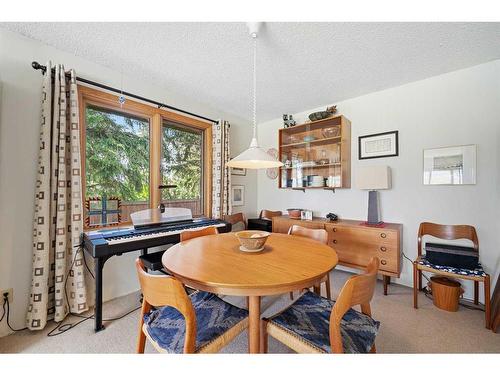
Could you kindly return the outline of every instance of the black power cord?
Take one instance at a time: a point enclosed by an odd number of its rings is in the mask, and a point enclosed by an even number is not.
[[[4,301],[2,306],[3,310],[2,318],[0,320],[1,322],[6,315],[6,319],[7,325],[12,331],[17,332],[27,330],[27,327],[20,329],[16,329],[12,327],[9,320],[10,314],[10,305],[9,301],[8,296],[7,294],[4,294],[3,299],[4,297]],[[6,305],[6,309],[5,307]]]
[[[74,323],[67,323],[63,324],[63,321],[59,322],[58,325],[47,334],[48,337],[52,337],[57,336],[66,332],[82,323],[86,321],[95,319],[94,314],[87,316],[70,312],[69,311],[69,315],[82,318],[84,318]],[[73,259],[70,269],[67,275],[64,287],[66,302],[66,304],[68,300],[67,289],[67,283],[70,273],[73,268],[75,262],[79,252],[82,251],[82,255],[85,266],[87,270],[93,279],[95,279],[94,275],[91,271],[87,263],[85,255],[83,251],[83,243],[77,246],[78,248]],[[139,306],[131,310],[116,318],[102,319],[104,321],[113,321],[118,320],[126,316],[139,309],[142,306]]]
[[[483,308],[471,306],[464,303],[461,301],[466,301],[470,303],[472,303],[473,302],[469,300],[464,298],[460,298],[462,299],[459,299],[459,305],[465,308],[470,310],[485,311],[485,309]],[[422,290],[424,294],[428,299],[433,300],[431,289],[430,291],[428,287],[423,287]],[[413,264],[412,260],[406,256],[404,252],[402,252],[403,257],[405,258]],[[432,282],[431,281],[422,271],[422,275],[428,282]]]
[[[72,316],[83,318],[83,319],[74,323],[69,323],[61,324],[64,322],[60,322],[57,326],[47,334],[48,337],[52,337],[57,336],[64,333],[82,323],[88,320],[95,320],[94,314],[88,316],[72,313],[69,314]],[[120,316],[114,318],[102,319],[104,321],[113,321],[121,319],[130,314],[136,311],[142,307],[139,306],[125,313]]]
[[[5,307],[6,303],[5,298],[2,306],[3,311],[2,315],[0,319],[0,323],[4,318],[6,313]]]
[[[85,321],[95,319],[94,314],[86,316],[69,312],[69,315],[82,318],[84,318],[74,323],[63,323],[63,321],[59,322],[56,327],[47,334],[48,337],[53,337],[64,333],[77,326]],[[93,279],[95,279],[95,277],[88,266],[82,244],[74,246],[78,248],[76,252],[65,280],[64,289],[67,304],[68,299],[67,288],[67,282],[79,252],[82,251],[83,260],[87,270]],[[2,307],[3,311],[0,321],[6,316],[8,326],[12,331],[17,332],[23,331],[28,329],[27,327],[20,329],[16,329],[11,326],[9,321],[10,313],[10,306],[8,298],[8,294],[4,294]],[[115,318],[103,319],[103,321],[113,321],[121,319],[126,316],[139,309],[140,309],[141,305]]]

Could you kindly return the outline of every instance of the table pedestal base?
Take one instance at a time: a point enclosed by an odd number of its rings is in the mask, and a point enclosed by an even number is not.
[[[249,353],[260,353],[260,334],[261,336],[260,327],[260,304],[261,296],[248,296],[249,319],[248,338],[248,343]]]

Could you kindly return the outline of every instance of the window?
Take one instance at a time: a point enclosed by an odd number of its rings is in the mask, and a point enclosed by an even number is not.
[[[183,207],[190,208],[194,216],[211,216],[211,184],[212,124],[128,99],[123,105],[118,104],[118,96],[83,86],[78,86],[79,96],[82,150],[83,190],[83,198],[89,200],[85,214],[86,227],[107,226],[113,224],[131,225],[130,214],[137,211],[157,207],[162,202],[168,207]],[[161,189],[162,185],[176,185],[175,189]],[[116,198],[120,200],[119,208]]]
[[[90,226],[116,222],[114,215],[110,221],[98,213],[100,207],[110,209],[107,198],[117,198],[121,200],[121,221],[130,221],[130,213],[148,208],[150,204],[149,199],[149,157],[150,153],[149,140],[149,120],[130,116],[124,113],[115,112],[105,109],[91,106],[87,106],[85,114],[86,118],[86,145],[85,176],[86,182],[85,199],[96,198],[102,201],[106,201],[105,207],[96,206],[95,214],[89,216]]]
[[[173,185],[177,187],[162,189],[162,202],[168,207],[186,207],[191,209],[193,215],[199,216],[203,214],[203,131],[191,128],[166,121],[164,121],[162,128],[162,140],[161,177],[163,185]]]

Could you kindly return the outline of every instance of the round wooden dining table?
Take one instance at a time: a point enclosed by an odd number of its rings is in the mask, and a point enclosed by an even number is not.
[[[226,233],[195,238],[174,245],[165,252],[162,258],[162,263],[166,270],[183,283],[193,288],[218,294],[248,297],[249,323],[248,333],[249,353],[260,353],[260,300],[262,296],[274,295],[303,289],[319,284],[338,263],[337,253],[330,247],[317,241],[302,237],[273,233],[269,237],[262,251],[253,253],[241,251],[239,242],[234,233]]]

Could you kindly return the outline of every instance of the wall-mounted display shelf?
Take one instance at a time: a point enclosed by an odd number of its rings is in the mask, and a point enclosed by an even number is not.
[[[298,190],[314,189],[335,190],[335,188],[350,188],[351,184],[350,161],[351,129],[350,121],[342,115],[338,115],[326,119],[310,122],[279,130],[279,158],[286,165],[280,169],[279,187],[283,189]]]

